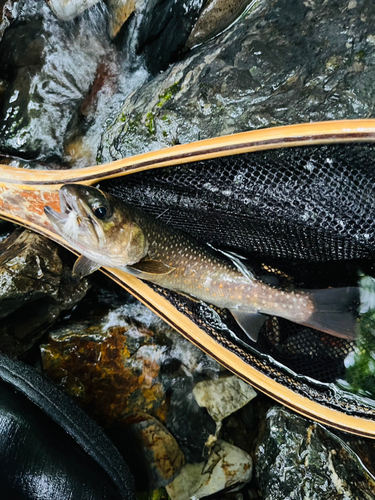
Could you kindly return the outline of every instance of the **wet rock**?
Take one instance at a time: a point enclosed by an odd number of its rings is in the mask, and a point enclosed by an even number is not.
[[[202,463],[191,465],[186,465],[177,477],[167,488],[167,492],[172,500],[188,500],[191,498],[200,499],[214,494],[224,490],[234,491],[250,481],[252,476],[252,460],[251,456],[239,448],[221,440],[216,443],[206,463]]]
[[[249,403],[256,395],[256,393],[251,386],[236,376],[230,375],[217,379],[198,382],[194,388],[193,393],[196,400],[199,406],[205,407],[216,423],[216,429],[215,434],[210,436],[206,442],[206,448],[210,451],[216,442],[222,427],[223,420]]]
[[[117,63],[116,57],[113,55],[112,59],[108,56],[99,62],[96,71],[94,80],[89,92],[83,101],[80,107],[80,114],[87,120],[93,120],[98,104],[99,96],[100,92],[106,92],[107,98],[111,98],[117,89],[118,79],[118,75],[117,73],[119,69]]]
[[[221,421],[244,406],[257,395],[252,386],[242,380],[236,376],[232,375],[218,379],[199,382],[194,388],[194,395],[199,405],[205,407],[213,419],[217,422]]]
[[[137,3],[136,12],[125,28],[123,35],[126,52],[140,56],[144,59],[148,69],[152,74],[156,74],[160,71],[164,71],[170,63],[174,61],[184,46],[197,19],[204,0],[144,0],[146,1]]]
[[[339,498],[357,498],[370,499],[374,497],[375,487],[373,482],[356,455],[340,438],[320,425],[297,415],[284,408],[274,407],[268,412],[266,420],[266,427],[257,450],[255,468],[260,488],[265,500],[283,500],[287,498],[319,500],[323,498],[329,500],[335,500]]]
[[[180,471],[184,464],[184,456],[176,440],[168,430],[156,419],[146,414],[136,414],[128,419],[126,427],[117,427],[109,429],[109,434],[116,443],[117,447],[126,461],[130,464],[130,468],[135,478],[137,490],[141,491],[158,488],[169,484]]]
[[[131,302],[123,306],[111,307],[109,312],[104,314],[93,313],[90,319],[74,321],[74,317],[63,326],[51,332],[49,342],[41,347],[43,367],[47,375],[62,386],[66,392],[76,397],[91,416],[107,427],[126,423],[126,419],[141,412],[156,418],[174,435],[188,461],[201,457],[205,442],[215,429],[215,424],[204,408],[199,407],[192,394],[193,385],[204,378],[218,376],[219,366],[198,349],[170,328],[146,308],[137,302]],[[84,302],[77,309],[89,311]]]
[[[266,1],[259,1],[246,16],[221,35],[195,49],[182,61],[176,63],[127,98],[120,113],[103,135],[99,157],[104,162],[181,143],[259,128],[303,122],[337,119],[366,118],[374,116],[375,41],[372,20],[375,14],[375,4],[369,0],[341,4],[327,2],[298,0],[292,4],[284,0]]]
[[[68,21],[73,19],[86,10],[94,5],[100,1],[98,0],[45,0],[57,18],[64,21]]]
[[[197,45],[205,42],[223,31],[241,15],[250,2],[249,0],[208,0],[204,5],[197,21],[186,43],[186,48],[191,48]]]
[[[16,231],[0,243],[0,318],[2,318],[0,329],[0,351],[11,356],[22,356],[56,320],[62,310],[71,309],[85,294],[88,288],[88,280],[83,280],[78,284],[72,277],[71,270],[64,264],[59,255],[57,246],[46,238],[29,231]]]
[[[119,75],[122,71],[114,51],[98,62],[94,80],[86,96],[80,105],[79,110],[70,122],[69,127],[65,135],[63,149],[64,149],[63,160],[65,165],[77,167],[85,167],[96,164],[96,153],[97,145],[95,139],[92,135],[92,128],[95,133],[99,133],[98,128],[98,124],[103,116],[101,113],[106,102],[108,108],[108,103],[113,98],[118,90],[119,82]]]
[[[110,15],[109,30],[109,35],[111,39],[115,38],[118,34],[120,30],[129,17],[134,13],[136,9],[143,2],[140,0],[107,0],[107,4]]]
[[[1,153],[29,159],[49,160],[54,161],[62,156],[64,138],[67,133],[80,105],[89,91],[94,80],[98,64],[108,52],[112,51],[106,31],[106,14],[99,9],[89,11],[73,23],[61,23],[44,2],[25,0],[22,10],[17,19],[6,30],[0,45],[0,63],[3,72],[1,76],[6,84],[5,91],[1,93],[0,134],[0,149]]]
[[[186,376],[188,373],[185,366],[181,365],[179,370],[180,376],[173,379],[168,378],[168,384],[169,410],[165,424],[177,439],[185,457],[187,463],[193,463],[201,460],[204,453],[204,446],[210,438],[215,432],[216,425],[209,416],[204,408],[199,407],[193,395],[193,389],[196,379],[201,377],[196,373],[195,376]]]

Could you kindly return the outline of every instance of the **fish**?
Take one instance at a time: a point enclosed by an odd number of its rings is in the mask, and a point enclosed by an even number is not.
[[[122,270],[139,278],[170,290],[217,307],[228,309],[238,324],[251,340],[256,342],[261,328],[269,316],[276,316],[339,337],[352,340],[356,337],[356,317],[347,309],[359,295],[359,289],[355,287],[331,288],[311,290],[287,290],[268,284],[255,276],[236,255],[218,251],[183,232],[170,227],[137,207],[131,205],[95,187],[77,184],[66,184],[59,189],[60,213],[45,205],[44,212],[55,231],[81,254],[73,268],[73,273],[80,277],[90,274],[103,266]]]

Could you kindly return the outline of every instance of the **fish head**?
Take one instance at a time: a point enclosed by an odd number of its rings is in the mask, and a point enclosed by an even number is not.
[[[130,208],[114,197],[94,187],[76,184],[66,184],[60,188],[59,195],[61,212],[57,212],[48,206],[43,209],[54,230],[76,250],[89,259],[104,266],[113,267],[122,267],[139,262],[147,253],[148,244],[146,235],[135,221]]]

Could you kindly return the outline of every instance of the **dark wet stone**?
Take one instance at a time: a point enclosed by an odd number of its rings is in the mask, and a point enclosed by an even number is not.
[[[25,21],[15,22],[6,32],[1,43],[1,64],[5,74],[9,74],[21,67],[36,67],[35,71],[40,70],[44,62],[43,51],[47,42],[43,38],[43,20],[40,16],[26,23]]]
[[[295,414],[284,408],[274,407],[269,410],[266,419],[265,429],[260,438],[260,443],[257,449],[255,470],[261,491],[265,500],[283,500],[290,498],[301,500],[308,498],[312,500],[335,500],[339,498],[358,498],[369,499],[374,498],[375,487],[358,458],[350,448],[336,435],[322,426]]]
[[[174,61],[186,42],[202,8],[203,0],[148,0],[134,16],[126,26],[123,35],[128,52],[134,51],[144,59],[147,67],[152,74],[155,74],[166,69],[170,63]]]
[[[175,379],[170,383],[169,398],[170,410],[167,416],[166,425],[178,441],[188,463],[200,462],[204,454],[204,445],[211,435],[215,434],[215,422],[209,418],[205,409],[200,407],[193,396],[194,379],[191,377],[180,377]]]
[[[21,231],[17,230],[6,239],[0,242],[0,315],[1,320],[0,333],[0,351],[13,357],[25,354],[51,325],[55,322],[61,311],[71,309],[85,294],[88,288],[88,280],[82,280],[79,284],[72,278],[71,269],[61,260],[57,245],[45,238],[29,231]]]
[[[175,64],[127,98],[119,115],[103,135],[99,157],[104,162],[181,143],[254,129],[303,122],[338,119],[367,118],[374,116],[375,38],[373,27],[375,4],[369,0],[345,3],[313,1],[308,3],[301,0],[291,3],[284,0],[267,1],[263,0],[244,18],[218,37],[194,50],[182,61]]]

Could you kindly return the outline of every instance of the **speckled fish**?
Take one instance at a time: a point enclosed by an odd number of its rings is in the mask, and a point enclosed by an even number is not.
[[[60,214],[47,205],[44,212],[55,230],[74,248],[82,254],[75,264],[74,271],[79,276],[88,275],[102,266],[119,268],[142,279],[221,308],[227,308],[252,340],[256,340],[260,328],[268,315],[277,316],[340,337],[351,339],[355,337],[356,319],[345,309],[359,293],[356,287],[331,289],[287,291],[270,286],[258,280],[234,256],[230,261],[207,246],[195,240],[186,234],[170,228],[141,210],[95,188],[74,184],[66,184],[60,190]]]

